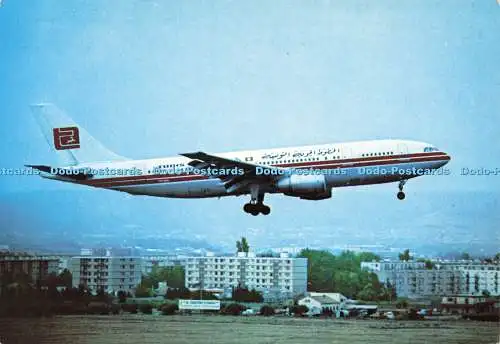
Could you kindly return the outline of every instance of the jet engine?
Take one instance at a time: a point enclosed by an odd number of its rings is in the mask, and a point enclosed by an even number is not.
[[[318,200],[330,198],[332,197],[331,189],[327,185],[325,175],[307,175],[293,174],[291,175],[282,177],[276,184],[276,187],[278,191],[283,193],[288,196],[298,197],[302,199],[313,200]]]

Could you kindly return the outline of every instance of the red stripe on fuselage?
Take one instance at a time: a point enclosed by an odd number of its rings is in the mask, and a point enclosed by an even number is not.
[[[307,169],[309,168],[322,169],[348,168],[395,164],[449,160],[449,156],[441,152],[433,152],[431,153],[417,153],[404,155],[390,156],[382,156],[359,158],[332,160],[291,163],[263,166],[265,168],[281,167]],[[191,181],[208,179],[209,176],[188,174],[166,175],[161,175],[155,174],[153,175],[147,175],[123,177],[113,177],[82,181],[81,184],[97,187],[110,187],[161,183]]]

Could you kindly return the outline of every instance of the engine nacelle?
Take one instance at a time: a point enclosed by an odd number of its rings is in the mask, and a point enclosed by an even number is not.
[[[325,175],[307,175],[293,174],[291,175],[282,177],[276,184],[277,190],[288,196],[300,197],[301,199],[316,200],[331,198],[331,188],[327,187]]]

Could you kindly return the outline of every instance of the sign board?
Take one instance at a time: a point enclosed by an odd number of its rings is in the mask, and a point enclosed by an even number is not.
[[[220,301],[218,300],[181,300],[183,299],[179,300],[179,310],[220,310]]]

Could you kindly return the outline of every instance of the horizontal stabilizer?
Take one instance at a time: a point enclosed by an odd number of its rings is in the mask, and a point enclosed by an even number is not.
[[[25,166],[50,174],[75,180],[86,180],[93,177],[93,175],[89,173],[85,173],[83,170],[81,171],[74,169],[53,168],[49,166],[45,165],[25,165]],[[55,171],[57,173],[52,173]]]

